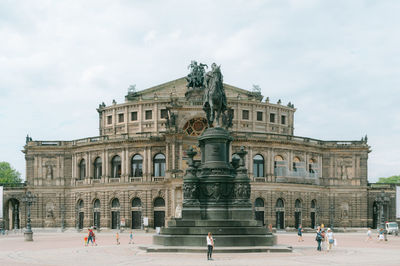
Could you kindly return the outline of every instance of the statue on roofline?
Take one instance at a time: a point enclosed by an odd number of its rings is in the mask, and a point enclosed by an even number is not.
[[[188,67],[191,71],[187,76],[186,78],[188,82],[187,87],[188,88],[202,88],[203,86],[205,71],[205,67],[207,68],[209,67],[205,64],[200,63],[200,64],[193,60]]]

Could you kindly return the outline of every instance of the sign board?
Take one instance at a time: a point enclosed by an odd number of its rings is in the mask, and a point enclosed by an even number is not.
[[[125,218],[121,218],[120,225],[122,227],[126,226],[125,225]]]
[[[400,218],[400,186],[396,186],[396,218]]]
[[[0,219],[3,219],[3,186],[0,186]]]
[[[149,222],[148,224],[148,217],[143,217],[143,224],[144,226],[148,226]]]

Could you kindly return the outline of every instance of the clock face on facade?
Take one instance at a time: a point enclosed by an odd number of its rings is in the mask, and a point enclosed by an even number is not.
[[[206,118],[195,118],[190,120],[184,125],[183,129],[186,134],[190,136],[197,136],[201,135],[204,130],[208,127]]]

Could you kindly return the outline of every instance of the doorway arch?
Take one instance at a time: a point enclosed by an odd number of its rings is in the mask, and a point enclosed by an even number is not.
[[[254,206],[255,204],[255,220],[261,221],[263,226],[264,224],[265,226],[264,217],[264,199],[260,198],[257,198],[255,201]]]
[[[157,197],[154,201],[153,205],[154,207],[154,228],[159,227],[163,227],[165,224],[165,202],[163,198],[159,197]]]
[[[20,201],[14,198],[12,198],[8,200],[5,210],[4,220],[6,221],[5,225],[8,230],[19,229],[20,229]]]
[[[111,202],[111,229],[119,229],[120,221],[120,203],[118,198],[114,198]]]
[[[137,198],[133,198],[131,202],[131,220],[132,218],[131,227],[133,229],[140,229],[142,224],[142,203],[140,198],[136,197]]]
[[[276,203],[275,209],[276,211],[276,229],[284,229],[285,227],[285,223],[284,218],[285,220],[284,213],[284,200],[281,198],[279,198]]]

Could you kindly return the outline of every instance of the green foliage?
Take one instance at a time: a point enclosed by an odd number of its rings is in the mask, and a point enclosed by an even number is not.
[[[21,177],[20,179],[21,174],[13,168],[11,166],[8,162],[0,162],[0,183],[5,184],[11,184],[20,183],[22,182]]]
[[[376,183],[400,183],[400,175],[396,176],[393,176],[384,178],[384,177],[378,179],[380,180]]]

